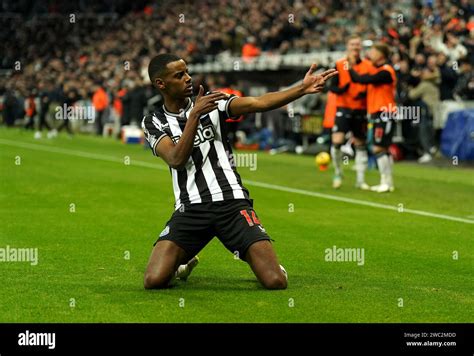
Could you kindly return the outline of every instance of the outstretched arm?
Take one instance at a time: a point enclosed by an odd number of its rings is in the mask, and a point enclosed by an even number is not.
[[[278,108],[287,104],[307,94],[314,94],[322,91],[327,80],[328,80],[338,73],[334,68],[317,75],[313,74],[316,69],[316,64],[313,64],[304,77],[303,82],[291,88],[277,92],[268,93],[258,97],[239,97],[231,101],[229,105],[229,111],[232,116],[236,116],[249,113],[260,112],[266,111]]]
[[[366,74],[362,75],[357,73],[357,72],[352,69],[349,70],[349,71],[352,81],[359,83],[366,84],[387,84],[392,83],[393,80],[389,72],[385,70],[383,70],[373,75]]]

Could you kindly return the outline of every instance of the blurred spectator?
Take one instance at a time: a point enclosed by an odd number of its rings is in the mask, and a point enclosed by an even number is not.
[[[401,60],[399,64],[396,69],[397,77],[397,102],[402,105],[407,105],[408,99],[408,85],[410,81],[410,71],[409,64],[407,60]]]
[[[70,136],[74,134],[70,125],[70,119],[72,119],[70,112],[68,109],[73,107],[79,99],[79,95],[77,91],[74,87],[70,86],[70,87],[66,86],[64,91],[63,98],[63,105],[60,107],[56,107],[56,110],[63,110],[61,117],[62,122],[60,124],[57,128],[57,132],[61,132],[64,128]],[[66,108],[66,110],[63,109]]]
[[[13,126],[16,118],[17,118],[18,106],[18,101],[16,97],[15,96],[13,91],[7,89],[4,95],[3,110],[3,112],[4,120],[7,126]]]
[[[37,132],[35,135],[39,138],[41,138],[43,128],[46,128],[48,131],[48,137],[52,137],[52,133],[51,128],[47,121],[47,114],[48,114],[51,102],[50,94],[48,90],[50,86],[43,82],[39,82],[39,100],[40,104],[39,115],[39,120],[37,128]]]
[[[156,95],[156,91],[151,90],[146,73],[148,61],[156,54],[164,52],[174,53],[191,63],[209,62],[218,56],[240,56],[251,58],[265,54],[299,54],[342,49],[349,34],[357,32],[367,41],[385,41],[394,53],[392,60],[398,75],[397,93],[400,103],[409,105],[408,91],[410,86],[415,88],[431,84],[438,87],[441,100],[472,100],[472,66],[474,62],[474,6],[470,0],[407,1],[377,0],[346,1],[320,0],[217,0],[197,1],[187,0],[165,1],[89,0],[67,2],[55,0],[33,2],[24,0],[3,0],[0,9],[8,15],[0,16],[0,69],[6,69],[0,76],[0,93],[3,97],[3,118],[7,125],[13,125],[16,119],[25,117],[25,101],[33,88],[38,90],[37,99],[39,114],[39,130],[47,126],[48,110],[56,105],[60,106],[68,95],[92,102],[97,111],[96,132],[101,135],[103,124],[111,119],[122,124],[140,121],[148,99]],[[438,75],[433,67],[433,55],[437,56]],[[70,130],[69,123],[66,119],[61,127]],[[48,83],[45,91],[41,83]],[[70,14],[77,15],[72,22]],[[195,85],[199,78],[195,75]]]
[[[449,32],[446,34],[446,38],[445,43],[441,46],[440,51],[445,54],[449,57],[450,61],[456,62],[465,57],[468,53],[466,48],[460,41],[459,37]]]
[[[125,88],[121,88],[115,93],[113,101],[113,107],[115,115],[116,116],[119,123],[121,123],[123,119],[124,112],[123,105],[123,97],[126,95],[127,91]]]
[[[25,126],[24,125],[25,129],[34,129],[34,119],[37,114],[37,112],[35,100],[35,94],[33,91],[28,97],[25,101],[25,116],[27,120],[27,122]]]
[[[474,100],[474,72],[472,64],[466,59],[461,62],[460,73],[460,77],[459,77],[457,86],[454,91],[456,96],[461,100]]]
[[[256,41],[255,37],[251,36],[250,38],[249,36],[247,43],[244,44],[242,48],[242,56],[244,60],[248,60],[254,57],[255,57],[259,56],[261,52],[259,48],[256,45]]]
[[[122,125],[129,125],[133,123],[137,124],[141,122],[143,115],[143,110],[146,105],[146,98],[145,93],[143,87],[138,85],[137,81],[129,81],[127,84],[127,88],[126,92],[122,98],[124,115],[123,113]]]
[[[440,100],[452,100],[454,99],[453,95],[454,89],[457,83],[458,75],[454,69],[447,64],[448,57],[443,53],[439,53],[437,57],[437,63],[440,69],[441,80],[440,87]]]
[[[421,146],[423,153],[418,161],[421,163],[426,163],[432,160],[432,155],[436,150],[434,146],[434,132],[432,123],[434,113],[438,110],[439,98],[440,97],[438,84],[440,79],[439,71],[436,65],[436,57],[431,55],[428,59],[428,67],[424,69],[420,75],[420,81],[417,86],[409,90],[408,95],[415,105],[420,108],[419,137]]]
[[[102,135],[104,122],[104,113],[108,106],[109,101],[108,96],[106,92],[103,87],[98,83],[92,97],[92,102],[95,109],[96,117],[95,116],[96,128],[96,135]]]

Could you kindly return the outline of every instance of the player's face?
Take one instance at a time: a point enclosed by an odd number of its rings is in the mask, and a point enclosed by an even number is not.
[[[383,56],[383,54],[379,51],[376,48],[372,47],[369,52],[369,59],[370,59],[372,63],[377,63]]]
[[[428,67],[433,70],[434,69],[436,68],[437,64],[437,57],[434,55],[432,55],[428,57],[427,64]]]
[[[354,39],[350,39],[347,43],[347,49],[349,53],[359,56],[362,48],[361,38],[352,38]]]
[[[183,60],[180,60],[168,63],[166,73],[163,78],[164,84],[164,88],[171,97],[178,98],[189,97],[193,95],[192,78],[189,74],[186,64]]]

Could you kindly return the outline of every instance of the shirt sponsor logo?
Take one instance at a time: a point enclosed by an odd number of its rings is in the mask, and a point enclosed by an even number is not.
[[[194,141],[194,147],[198,147],[199,146],[207,141],[213,141],[215,137],[216,133],[214,126],[211,124],[209,124],[203,127],[198,127]],[[172,141],[176,144],[178,143],[181,136],[180,134],[179,136],[175,136],[171,137]]]

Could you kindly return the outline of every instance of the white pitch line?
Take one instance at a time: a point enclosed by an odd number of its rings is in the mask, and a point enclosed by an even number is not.
[[[331,200],[344,202],[354,204],[367,206],[389,210],[399,211],[399,207],[390,205],[355,199],[332,195],[294,188],[293,188],[254,181],[245,180],[245,184],[263,188],[271,189],[286,192],[321,198]],[[474,220],[467,219],[434,213],[411,209],[403,208],[403,213],[432,217],[441,219],[466,223],[470,224],[474,224]]]
[[[124,163],[124,159],[105,155],[86,152],[62,148],[46,146],[37,144],[33,144],[29,143],[12,141],[10,140],[0,139],[0,144],[8,145],[18,147],[48,152],[57,153],[80,157],[84,158],[88,158],[97,160],[113,162],[118,163]],[[154,168],[162,170],[169,170],[168,168],[162,165],[155,164],[143,161],[130,160],[131,165],[132,165],[150,168]]]
[[[298,194],[336,201],[382,209],[395,211],[399,212],[399,207],[390,205],[339,196],[321,193],[300,189],[249,180],[244,180],[244,184],[252,186],[279,191]],[[70,155],[79,157],[118,163],[124,163],[123,159],[111,156],[55,147],[52,147],[36,144],[0,139],[0,144],[49,152]],[[403,213],[407,213],[411,214],[470,224],[474,224],[474,220],[471,220],[447,215],[434,213],[418,210],[403,208]],[[151,168],[168,171],[169,169],[165,166],[131,159],[130,165]]]

